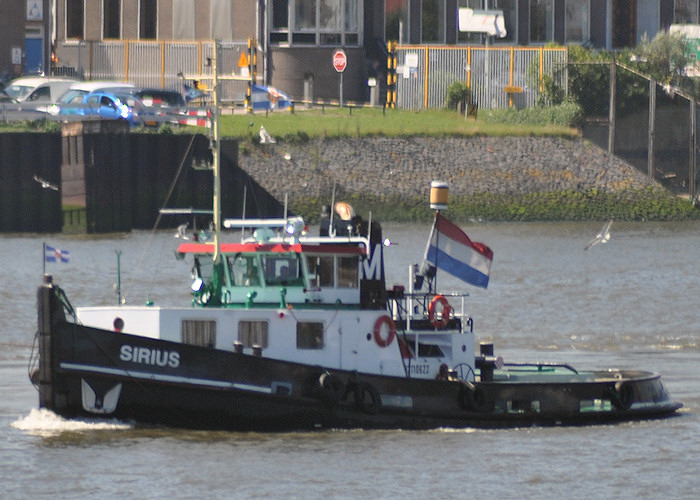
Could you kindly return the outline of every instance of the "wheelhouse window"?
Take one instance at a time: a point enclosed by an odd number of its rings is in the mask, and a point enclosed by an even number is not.
[[[357,256],[340,256],[314,255],[307,255],[307,265],[311,286],[321,288],[326,287],[349,288],[357,288],[359,285],[359,260]]]
[[[306,349],[310,350],[317,349],[322,349],[324,345],[324,332],[323,323],[317,322],[299,322],[297,325],[297,349]]]
[[[211,281],[213,274],[214,264],[212,258],[207,255],[203,255],[205,256],[195,258],[194,263],[194,275],[199,278],[201,278],[205,283],[209,283]],[[88,102],[89,102],[92,96],[88,97]]]
[[[338,282],[337,286],[340,288],[358,288],[358,282],[359,271],[358,264],[358,258],[354,256],[352,257],[338,257]]]
[[[261,256],[261,263],[264,274],[266,285],[270,286],[285,285],[303,285],[299,259],[297,254],[275,254],[273,255],[265,255]]]
[[[66,38],[77,38],[82,39],[84,36],[84,0],[66,0]]]
[[[240,254],[227,257],[227,262],[232,286],[260,286],[261,281],[260,279],[258,262],[256,255],[245,255]]]
[[[266,349],[268,345],[268,321],[240,321],[239,324],[238,335],[238,339],[244,347],[251,348],[254,346],[259,346]]]
[[[103,0],[103,38],[108,39],[119,39],[121,32],[121,0]]]
[[[271,0],[272,11],[270,17],[270,42],[279,44],[333,46],[359,46],[363,12],[360,0]]]
[[[311,286],[318,288],[325,287],[334,287],[334,260],[333,256],[319,256],[309,255],[307,258],[307,265]]]
[[[181,328],[182,336],[182,343],[191,345],[214,348],[216,343],[216,322],[212,320],[182,320]]]

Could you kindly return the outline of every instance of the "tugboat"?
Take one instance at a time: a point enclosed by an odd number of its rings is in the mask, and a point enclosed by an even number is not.
[[[475,286],[487,287],[493,254],[487,246],[473,241],[441,213],[447,203],[447,185],[435,181],[431,186],[431,205],[436,215],[422,267],[412,264],[408,287],[386,288],[384,270],[384,240],[379,223],[359,217],[347,203],[335,203],[314,236],[301,218],[221,220],[218,175],[218,111],[212,112],[214,194],[211,237],[180,243],[176,256],[192,261],[191,303],[178,307],[118,305],[73,308],[63,290],[47,275],[38,290],[38,366],[30,377],[39,390],[39,405],[67,418],[98,417],[185,428],[270,431],[342,428],[412,429],[590,424],[671,416],[683,405],[670,399],[657,373],[625,370],[579,371],[567,364],[509,363],[495,355],[491,344],[481,344],[477,354],[473,320],[465,312],[466,293],[437,293],[437,272],[447,272]],[[224,228],[233,234],[223,242]]]

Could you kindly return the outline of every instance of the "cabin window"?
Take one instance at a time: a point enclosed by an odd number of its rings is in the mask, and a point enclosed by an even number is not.
[[[426,344],[418,343],[418,357],[434,357],[441,358],[445,356],[441,349],[438,345],[430,344]]]
[[[311,285],[315,287],[334,287],[334,260],[333,256],[309,256],[307,262],[310,277]]]
[[[231,281],[233,286],[260,286],[259,268],[257,263],[257,259],[255,255],[243,255],[239,254],[232,257],[228,257],[227,260]]]
[[[243,347],[250,348],[256,345],[266,349],[268,345],[268,321],[239,321],[238,340],[242,343]]]
[[[338,282],[337,286],[340,288],[358,288],[358,261],[357,257],[338,257]]]
[[[190,345],[200,346],[214,348],[216,341],[216,322],[212,320],[182,320],[181,328],[182,336],[182,343]]]
[[[204,256],[204,258],[196,258],[194,262],[195,262],[195,275],[200,278],[206,283],[210,283],[213,273],[214,263],[212,259],[208,256]]]
[[[322,349],[324,345],[324,340],[323,336],[324,332],[323,323],[317,322],[299,322],[297,325],[297,349]]]
[[[264,273],[266,285],[276,286],[279,285],[302,285],[300,267],[297,254],[286,254],[284,255],[272,255],[262,256],[261,262]]]

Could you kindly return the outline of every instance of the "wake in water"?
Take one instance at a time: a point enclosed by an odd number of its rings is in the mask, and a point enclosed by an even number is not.
[[[85,432],[109,430],[130,430],[134,428],[134,425],[115,420],[106,421],[102,420],[72,419],[65,419],[57,415],[51,411],[43,408],[41,409],[32,409],[30,413],[25,417],[19,419],[11,424],[12,427],[27,432],[32,435],[43,437],[50,437],[58,435],[65,432]]]

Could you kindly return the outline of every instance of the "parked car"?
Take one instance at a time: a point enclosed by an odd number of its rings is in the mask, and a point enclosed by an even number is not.
[[[52,115],[57,115],[61,113],[61,108],[70,107],[82,107],[85,96],[90,93],[101,90],[104,91],[129,91],[135,88],[133,84],[124,82],[108,81],[85,81],[75,83],[58,98],[55,103],[48,108],[48,113]]]
[[[46,104],[54,102],[77,81],[71,79],[48,77],[20,77],[10,82],[5,88],[5,92],[18,102],[23,102],[35,104]]]
[[[145,88],[138,88],[130,92],[141,100],[145,106],[150,107],[161,106],[159,107],[181,108],[186,106],[186,105],[183,95],[178,91],[167,89]]]
[[[6,93],[4,90],[0,90],[0,103],[16,103],[17,101]]]
[[[138,98],[149,112],[148,119],[144,118],[144,125],[156,127],[165,122],[172,121],[176,121],[177,117],[187,105],[182,94],[174,90],[153,88],[138,88],[129,92]]]
[[[143,117],[149,114],[142,102],[136,97],[124,92],[116,92],[100,90],[85,95],[81,106],[65,106],[60,108],[59,115],[68,116],[68,115],[99,118],[106,119],[119,119],[126,120],[132,126],[136,126],[143,125]]]

